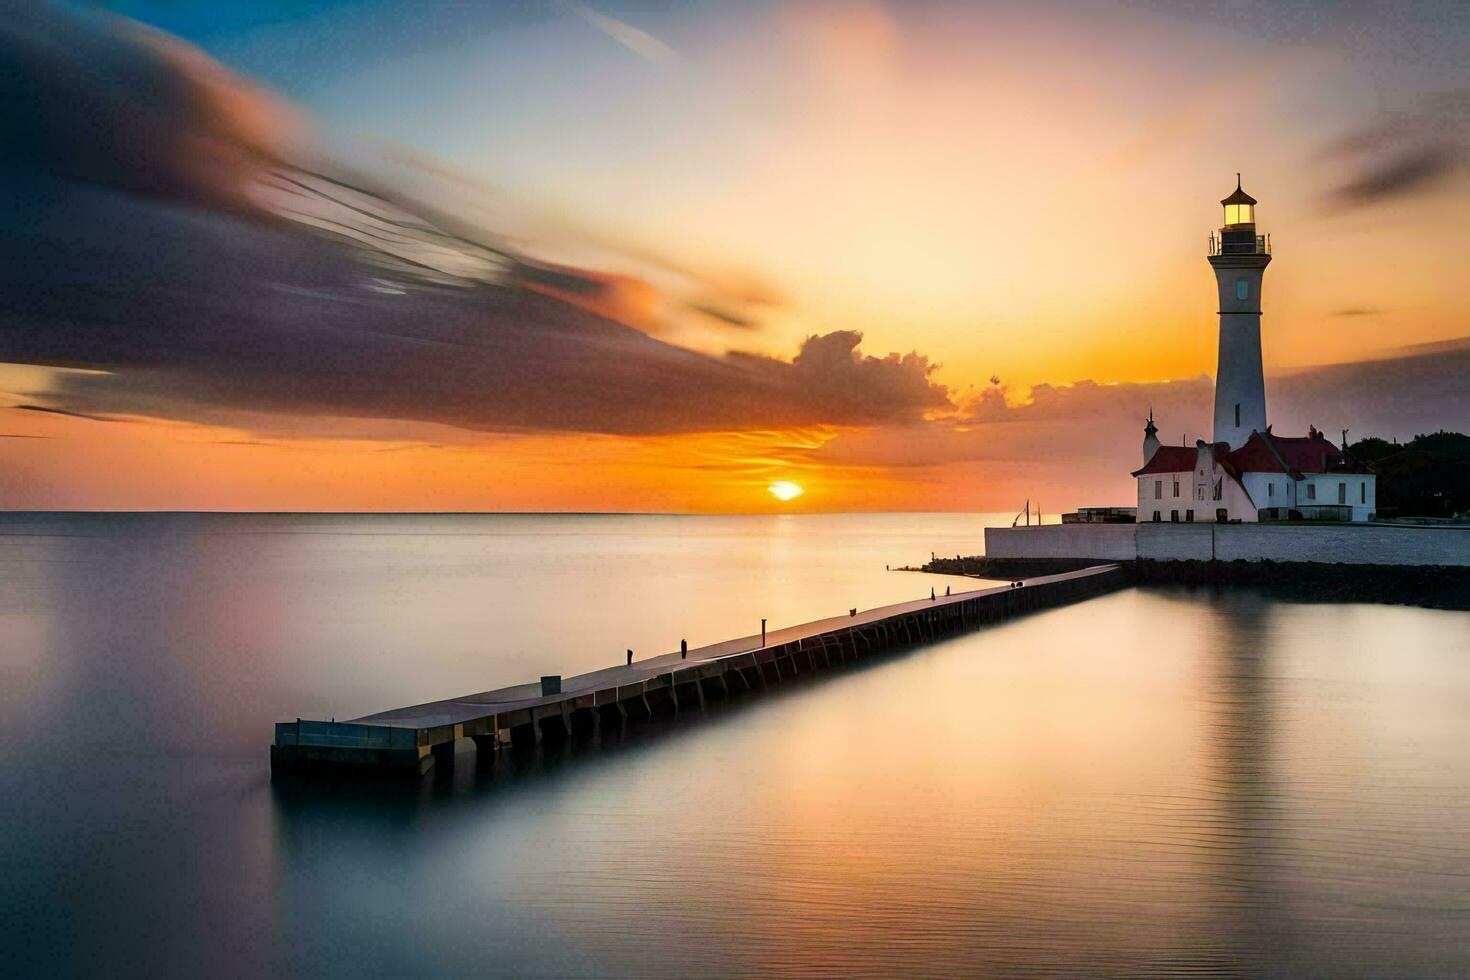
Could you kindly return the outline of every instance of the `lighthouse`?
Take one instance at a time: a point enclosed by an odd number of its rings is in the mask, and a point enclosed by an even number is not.
[[[1269,521],[1370,521],[1376,512],[1376,474],[1353,455],[1344,431],[1342,447],[1335,446],[1313,425],[1304,438],[1274,434],[1267,424],[1260,329],[1262,279],[1271,258],[1270,237],[1257,234],[1254,199],[1244,191],[1237,173],[1237,188],[1221,202],[1225,218],[1218,235],[1210,235],[1208,258],[1218,286],[1219,344],[1215,391],[1214,430],[1212,440],[1197,439],[1194,445],[1161,445],[1151,409],[1145,426],[1143,446],[1144,466],[1130,474],[1137,479],[1137,522],[1226,523]]]
[[[1219,300],[1219,343],[1215,390],[1213,443],[1227,443],[1233,449],[1241,447],[1253,431],[1265,432],[1267,424],[1260,327],[1263,272],[1271,260],[1269,237],[1257,233],[1255,218],[1256,200],[1243,190],[1237,173],[1237,188],[1221,202],[1225,218],[1218,236],[1211,234],[1208,260],[1216,276]]]

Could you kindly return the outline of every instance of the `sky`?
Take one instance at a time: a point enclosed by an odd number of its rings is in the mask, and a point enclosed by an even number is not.
[[[1399,437],[1470,425],[1470,289],[1461,270],[1470,233],[1470,10],[1458,3],[648,3],[394,4],[384,2],[188,4],[157,1],[19,7],[0,19],[0,66],[18,97],[0,123],[7,229],[0,258],[0,507],[69,509],[747,511],[988,510],[1128,503],[1150,406],[1167,442],[1207,435],[1217,328],[1206,241],[1240,172],[1274,248],[1262,298],[1269,415],[1275,429]],[[784,480],[807,492],[785,501],[767,491]]]

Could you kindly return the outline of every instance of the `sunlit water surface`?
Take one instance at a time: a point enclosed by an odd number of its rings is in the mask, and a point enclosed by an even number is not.
[[[984,514],[765,518],[581,517],[6,517],[0,527],[0,973],[360,974],[469,973],[516,976],[1306,974],[1326,976],[1445,976],[1470,974],[1470,623],[1466,613],[1361,605],[1291,605],[1244,593],[1129,591],[1026,618],[754,699],[486,773],[463,751],[458,765],[415,785],[271,786],[265,750],[272,722],[301,715],[339,717],[618,662],[627,646],[648,655],[750,632],[763,615],[779,626],[966,583],[883,568],[978,548]]]

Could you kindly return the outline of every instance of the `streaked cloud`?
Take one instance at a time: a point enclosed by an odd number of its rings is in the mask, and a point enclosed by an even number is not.
[[[19,404],[12,407],[17,410],[22,411],[43,413],[63,416],[97,422],[109,422],[114,420],[101,415],[71,410],[61,407],[30,404]]]
[[[569,5],[572,12],[622,46],[647,61],[661,63],[674,60],[677,56],[673,49],[653,35],[618,19],[599,12],[582,2]]]
[[[1470,167],[1470,89],[1439,93],[1421,100],[1418,109],[1384,114],[1378,119],[1325,144],[1318,159],[1345,167],[1348,174],[1331,190],[1330,199],[1337,204],[1373,204],[1416,194],[1430,189],[1449,176]]]
[[[933,365],[920,354],[867,357],[857,349],[862,336],[849,330],[810,337],[791,361],[749,354],[707,355],[679,348],[515,279],[501,283],[453,283],[396,275],[396,289],[382,291],[383,272],[348,245],[223,214],[186,213],[119,192],[37,178],[5,187],[6,203],[26,231],[0,239],[0,268],[9,314],[0,325],[0,361],[92,368],[105,374],[58,374],[49,407],[60,410],[223,422],[238,412],[391,419],[444,423],[471,429],[657,433],[817,424],[865,424],[915,419],[948,406],[946,389],[932,380]]]

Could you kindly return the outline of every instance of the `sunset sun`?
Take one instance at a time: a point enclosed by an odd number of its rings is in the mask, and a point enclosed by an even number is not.
[[[805,492],[803,488],[797,484],[787,481],[779,481],[772,484],[767,488],[769,492],[781,501],[788,501],[800,496]]]

